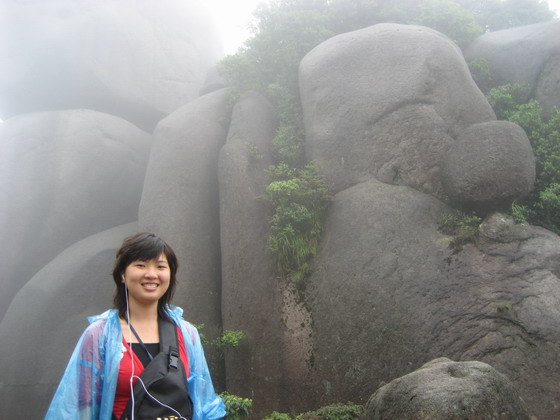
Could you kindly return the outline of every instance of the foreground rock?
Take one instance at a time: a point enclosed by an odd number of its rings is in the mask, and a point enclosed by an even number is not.
[[[0,157],[0,193],[2,197],[0,229],[0,253],[4,256],[0,262],[0,289],[0,319],[18,290],[39,270],[53,258],[73,243],[104,230],[136,220],[147,162],[151,146],[151,136],[121,118],[88,110],[72,110],[27,114],[12,118],[0,125],[0,140],[3,148]]]
[[[58,109],[88,108],[122,117],[150,132],[161,118],[198,96],[207,71],[222,56],[222,49],[208,13],[196,1],[168,0],[163,8],[161,2],[152,0],[143,1],[123,0],[112,2],[59,0],[48,2],[34,0],[25,2],[3,1],[0,19],[4,41],[0,47],[0,108],[2,120],[17,114]]]
[[[485,363],[477,362],[455,362],[441,357],[426,364],[416,371],[394,380],[377,391],[367,403],[362,420],[393,420],[397,419],[438,420],[460,419],[465,420],[530,420],[524,403],[515,390],[508,378]]]
[[[465,244],[462,249],[453,249],[448,246],[452,238],[438,232],[439,219],[450,209],[434,198],[403,186],[392,186],[372,180],[337,193],[326,217],[326,231],[314,264],[314,271],[305,292],[313,320],[313,376],[317,407],[336,401],[365,401],[377,387],[409,372],[429,360],[442,356],[457,360],[478,360],[491,365],[510,378],[533,414],[543,418],[557,418],[560,414],[556,400],[558,379],[560,375],[560,335],[557,326],[560,321],[560,237],[543,229],[515,223],[507,216],[491,217],[483,223],[475,243]]]
[[[114,284],[111,274],[113,261],[124,237],[137,231],[137,223],[130,223],[97,234],[75,243],[62,252],[34,276],[20,291],[14,299],[0,325],[0,366],[0,409],[2,419],[42,419],[61,378],[76,342],[87,325],[87,317],[102,312],[111,307]]]

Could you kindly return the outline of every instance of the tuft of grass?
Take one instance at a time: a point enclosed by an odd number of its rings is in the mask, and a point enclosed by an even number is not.
[[[439,228],[440,232],[452,236],[450,246],[455,253],[459,252],[464,244],[471,242],[474,242],[477,236],[479,227],[483,220],[473,212],[468,213],[461,211],[456,211],[452,213],[447,213],[442,216],[439,222]]]

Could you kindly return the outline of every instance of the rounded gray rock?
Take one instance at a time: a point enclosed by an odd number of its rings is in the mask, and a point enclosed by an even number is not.
[[[3,119],[24,113],[60,109],[87,108],[119,116],[150,132],[161,118],[198,96],[208,69],[222,56],[223,50],[209,15],[200,2],[189,0],[169,0],[164,3],[154,0],[122,0],[111,2],[90,0],[14,1],[3,1],[0,17],[3,39],[0,49],[0,114]]]
[[[68,247],[40,270],[17,294],[0,325],[0,368],[2,372],[0,379],[0,418],[5,419],[25,418],[30,419],[39,419],[43,418],[73,350],[81,334],[88,324],[87,317],[103,312],[112,306],[112,296],[115,287],[111,273],[116,252],[125,237],[138,231],[136,223],[129,223],[90,236]]]
[[[494,112],[472,79],[461,52],[451,40],[442,34],[426,27],[394,24],[381,24],[336,36],[316,47],[305,56],[300,65],[300,88],[306,134],[306,155],[321,167],[334,191],[374,178],[390,183],[410,186],[437,196],[440,191],[439,176],[441,161],[451,139],[469,125],[495,119]]]
[[[377,391],[368,402],[361,420],[385,420],[404,419],[427,420],[447,420],[451,419],[474,420],[488,419],[499,420],[530,420],[525,404],[516,391],[509,379],[487,364],[478,361],[454,362],[446,358],[440,358],[427,363],[417,370],[394,380]]]
[[[472,125],[460,134],[456,141],[450,148],[444,158],[441,175],[444,188],[451,200],[465,207],[475,209],[484,213],[488,213],[495,210],[508,209],[512,202],[520,199],[527,195],[532,189],[535,181],[535,158],[529,141],[523,129],[517,125],[506,121],[494,121]]]
[[[218,331],[222,323],[220,307],[221,300],[220,239],[218,171],[219,151],[225,143],[231,116],[232,103],[229,89],[222,89],[200,97],[188,103],[160,121],[154,132],[154,142],[147,169],[139,210],[139,228],[156,234],[165,239],[173,248],[179,260],[177,278],[179,286],[175,295],[176,303],[186,309],[185,317],[196,324],[205,323],[205,334],[211,339],[211,331]]]
[[[552,21],[487,33],[476,39],[465,51],[465,58],[469,61],[482,59],[487,61],[495,86],[518,82],[525,83],[543,106],[547,113],[551,111],[553,106],[560,107],[560,71],[558,66],[560,53],[560,21],[554,20]]]
[[[5,256],[0,263],[1,277],[0,318],[16,293],[36,272],[67,247],[79,240],[106,229],[136,220],[152,137],[121,118],[89,110],[72,110],[35,113],[13,117],[0,125],[0,139],[3,149],[0,159],[0,193],[2,197],[0,227],[0,253]]]

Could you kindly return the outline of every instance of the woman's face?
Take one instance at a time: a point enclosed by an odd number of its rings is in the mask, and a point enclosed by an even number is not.
[[[171,273],[167,259],[163,253],[155,259],[144,261],[134,261],[125,268],[124,279],[128,288],[129,300],[143,305],[155,303],[164,295],[169,288]]]

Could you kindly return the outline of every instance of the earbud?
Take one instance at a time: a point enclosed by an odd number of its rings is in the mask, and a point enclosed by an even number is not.
[[[125,278],[124,274],[121,275],[122,279],[122,282],[125,283]]]

